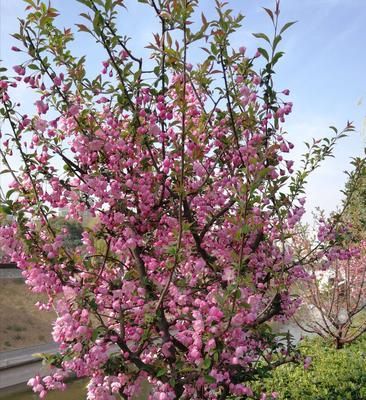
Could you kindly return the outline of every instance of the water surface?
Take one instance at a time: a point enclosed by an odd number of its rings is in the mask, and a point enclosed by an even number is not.
[[[63,392],[57,391],[51,391],[46,395],[46,400],[86,400],[86,387],[87,381],[83,380],[70,382],[67,386],[67,390]],[[24,391],[10,394],[0,394],[0,400],[37,400],[40,398],[28,389]]]
[[[67,388],[64,392],[58,391],[51,391],[46,395],[46,400],[86,400],[86,386],[88,382],[87,378],[82,380],[76,380],[68,383]],[[5,392],[0,392],[0,400],[39,400],[39,397],[30,390],[24,388],[10,394]],[[141,393],[138,397],[136,396],[135,400],[145,400],[147,399],[150,388],[149,384],[147,382],[142,385],[142,389]]]

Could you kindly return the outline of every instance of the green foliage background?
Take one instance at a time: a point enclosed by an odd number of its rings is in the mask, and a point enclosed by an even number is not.
[[[307,339],[301,345],[301,351],[303,355],[312,357],[312,362],[309,368],[305,369],[303,365],[286,364],[273,371],[272,376],[257,384],[256,389],[260,390],[260,385],[264,386],[269,398],[272,392],[278,392],[278,400],[361,400],[366,399],[366,338],[364,337],[340,350],[336,350],[332,345],[326,343],[320,339]]]

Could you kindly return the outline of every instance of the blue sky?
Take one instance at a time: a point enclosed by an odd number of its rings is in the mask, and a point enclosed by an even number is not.
[[[277,67],[277,89],[289,88],[291,92],[290,99],[294,104],[293,112],[286,125],[289,134],[288,138],[295,143],[294,159],[298,161],[300,156],[305,150],[304,141],[330,135],[329,124],[343,128],[348,120],[353,121],[358,130],[340,143],[335,153],[335,159],[330,159],[314,174],[309,183],[307,191],[308,198],[307,207],[309,211],[319,207],[328,211],[334,210],[340,202],[342,189],[345,179],[344,170],[349,169],[350,157],[362,155],[366,137],[366,52],[363,47],[366,39],[366,5],[364,0],[281,0],[281,18],[283,23],[294,20],[299,21],[287,33],[282,43],[282,49],[287,53]],[[242,12],[246,16],[243,27],[233,39],[233,45],[247,47],[249,52],[253,52],[261,43],[250,34],[254,32],[271,32],[271,23],[261,7],[272,7],[274,0],[228,0],[231,7]],[[149,41],[157,22],[148,8],[137,3],[137,0],[127,0],[128,11],[119,22],[121,31],[132,37],[131,47],[140,48]],[[0,57],[8,67],[19,62],[20,55],[9,50],[15,42],[8,34],[17,31],[17,17],[23,15],[24,5],[21,0],[0,0]],[[60,24],[69,27],[78,21],[78,15],[84,8],[74,0],[55,0],[51,2],[61,13]],[[93,41],[85,33],[78,38],[75,49],[78,53],[89,53],[94,47]],[[200,0],[200,6],[208,16],[212,15],[215,0]],[[89,62],[89,67],[97,72],[100,68],[101,54],[95,52],[95,56]],[[19,89],[17,96],[24,99],[25,92]]]

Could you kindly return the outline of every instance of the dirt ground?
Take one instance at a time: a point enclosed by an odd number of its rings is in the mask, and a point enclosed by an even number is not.
[[[41,296],[31,293],[25,284],[23,279],[0,279],[0,351],[4,351],[51,342],[52,341],[51,332],[51,324],[55,317],[53,312],[40,311],[34,305],[37,301],[42,300]]]

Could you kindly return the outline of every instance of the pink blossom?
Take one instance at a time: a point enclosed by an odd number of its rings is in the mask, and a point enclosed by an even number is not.
[[[312,358],[310,357],[306,357],[304,360],[304,368],[307,369],[309,368],[312,362]]]
[[[36,104],[38,114],[46,114],[49,108],[48,104],[43,102],[42,100],[38,100],[35,102],[35,106]]]
[[[24,67],[20,65],[17,65],[13,67],[13,69],[17,74],[22,76],[25,75],[25,71],[26,72]]]

